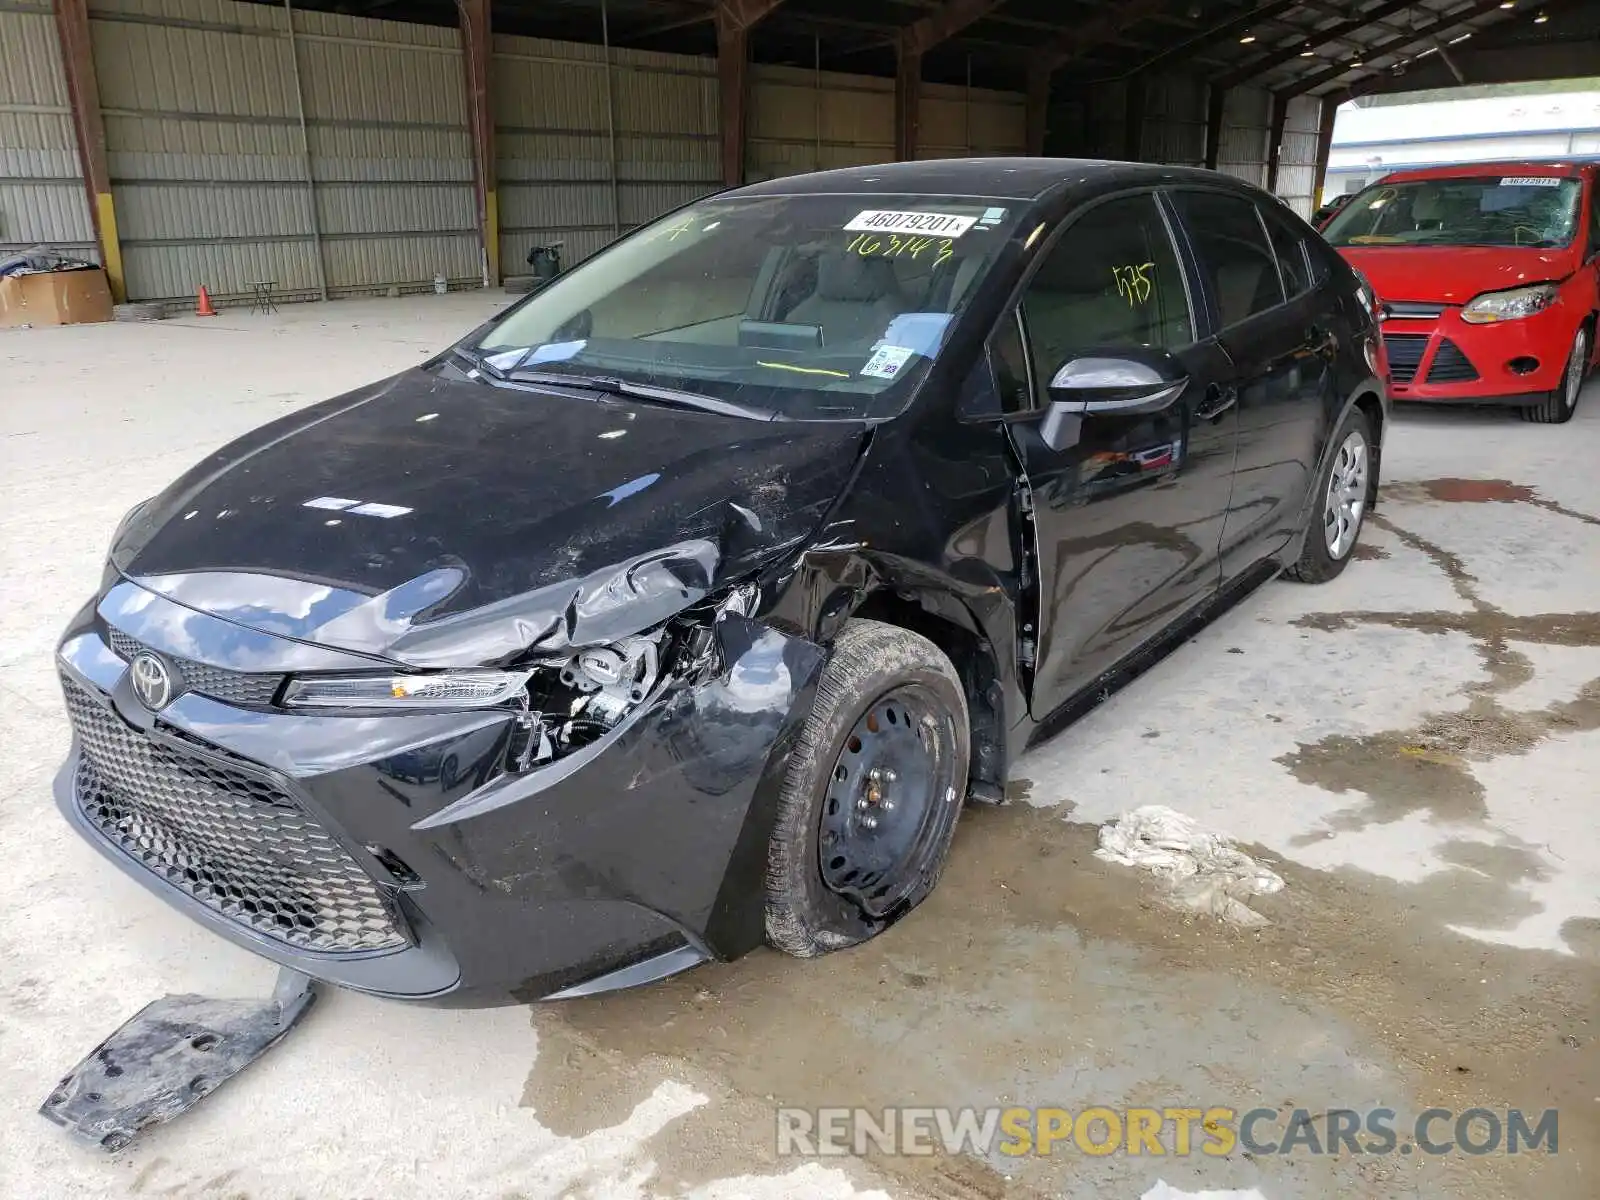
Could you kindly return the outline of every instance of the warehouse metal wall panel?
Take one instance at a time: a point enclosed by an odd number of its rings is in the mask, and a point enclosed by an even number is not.
[[[515,273],[531,246],[560,240],[566,264],[582,260],[621,233],[720,187],[715,64],[711,59],[614,49],[608,68],[605,47],[499,35],[495,41],[494,99],[502,261]]]
[[[244,297],[256,281],[272,281],[281,292],[304,297],[318,295],[325,280],[331,295],[428,286],[439,273],[459,284],[480,279],[470,142],[467,135],[459,38],[451,29],[296,10],[293,47],[284,9],[224,0],[93,0],[91,28],[107,129],[108,155],[125,247],[130,298],[177,301],[204,284],[219,299]],[[336,250],[343,240],[361,241],[359,249]]]
[[[1152,76],[1145,81],[1144,117],[1139,156],[1145,161],[1172,165],[1205,166],[1207,88],[1204,80],[1190,73],[1172,72]]]
[[[1316,208],[1316,159],[1323,101],[1320,97],[1295,97],[1288,104],[1279,156],[1279,167],[1276,191],[1301,215],[1309,217]]]
[[[929,158],[1010,155],[1022,154],[1025,148],[1025,120],[1023,99],[1020,95],[990,90],[924,83],[918,158]]]
[[[815,170],[861,165],[892,160],[894,151],[894,85],[892,80],[837,72],[816,72],[794,67],[760,65],[752,66],[746,177],[753,181]]]
[[[427,286],[437,275],[458,286],[481,280],[470,134],[467,125],[462,54],[458,30],[311,11],[296,11],[296,37],[328,290],[335,295]]]
[[[0,12],[0,253],[43,243],[79,256],[98,259],[71,119],[57,36],[49,5],[19,2]]]
[[[1262,187],[1266,187],[1271,109],[1271,94],[1263,89],[1241,87],[1230,90],[1226,96],[1217,164],[1217,170]]]
[[[203,285],[219,300],[246,295],[255,280],[273,281],[283,290],[316,293],[317,275],[284,15],[281,9],[216,0],[94,0],[89,14],[129,299],[185,302]]]

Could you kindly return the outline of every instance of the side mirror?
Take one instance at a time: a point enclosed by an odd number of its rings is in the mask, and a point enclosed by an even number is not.
[[[1152,351],[1135,358],[1092,356],[1070,359],[1058,369],[1048,384],[1050,401],[1040,426],[1040,438],[1054,450],[1065,450],[1077,442],[1082,419],[1089,415],[1114,414],[1138,415],[1159,412],[1173,403],[1183,391],[1188,381],[1174,358],[1164,352]]]

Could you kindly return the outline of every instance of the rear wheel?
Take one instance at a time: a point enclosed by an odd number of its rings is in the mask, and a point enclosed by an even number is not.
[[[1591,328],[1585,323],[1576,333],[1561,385],[1539,404],[1521,408],[1520,412],[1524,420],[1539,423],[1565,423],[1571,419],[1575,411],[1583,385],[1588,373],[1591,344]]]
[[[956,669],[936,645],[916,633],[874,621],[852,619],[841,629],[819,682],[816,700],[789,764],[769,851],[766,905],[766,934],[773,947],[802,958],[868,940],[931,893],[943,869],[967,785],[970,733],[965,695]]]
[[[1286,572],[1289,577],[1302,582],[1319,583],[1332,579],[1344,570],[1357,542],[1366,513],[1373,482],[1370,423],[1362,410],[1352,408],[1336,430],[1333,441],[1335,449],[1320,477],[1315,494],[1320,500],[1311,517],[1300,559]]]

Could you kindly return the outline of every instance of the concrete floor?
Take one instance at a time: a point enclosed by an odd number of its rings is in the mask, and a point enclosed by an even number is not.
[[[278,314],[0,334],[0,861],[0,1196],[469,1197],[1055,1197],[1136,1200],[1159,1179],[1184,1190],[1257,1188],[1267,1200],[1337,1197],[1593,1197],[1600,1157],[1600,851],[1594,814],[1600,731],[1600,392],[1566,428],[1525,424],[1497,413],[1402,413],[1390,438],[1383,504],[1350,571],[1324,588],[1271,583],[1110,702],[1017,765],[1012,791],[1028,803],[966,813],[946,880],[930,903],[868,948],[804,964],[764,952],[631,994],[544,1008],[442,1013],[332,993],[291,1040],[189,1115],[112,1158],[78,1151],[33,1112],[59,1075],[138,1006],[166,992],[252,995],[269,988],[273,969],[181,919],[67,833],[47,788],[68,741],[50,658],[56,631],[94,587],[116,518],[222,441],[283,412],[420,360],[504,301],[474,294],[297,307]],[[1021,1104],[1356,1108],[1561,1108],[1557,1157],[1084,1157],[777,1162],[772,1154],[774,1105]],[[1288,888],[1255,904],[1274,923],[1250,932],[1171,912],[1146,877],[1093,860],[1094,825],[1145,802],[1168,804],[1241,838],[1285,875]]]

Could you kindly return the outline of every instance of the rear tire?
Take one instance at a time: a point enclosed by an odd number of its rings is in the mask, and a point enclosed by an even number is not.
[[[1552,424],[1566,423],[1574,415],[1584,382],[1589,372],[1590,345],[1591,332],[1589,324],[1585,323],[1577,330],[1561,386],[1552,391],[1541,404],[1520,408],[1522,419],[1530,422]]]
[[[821,676],[814,704],[790,760],[769,847],[765,926],[770,945],[796,957],[810,957],[866,941],[908,912],[932,892],[943,869],[966,790],[970,750],[970,727],[964,690],[953,664],[930,640],[910,631],[871,620],[850,620],[840,630]]]
[[[1289,578],[1306,583],[1322,583],[1337,577],[1346,567],[1358,541],[1375,482],[1370,421],[1359,408],[1352,408],[1337,428],[1331,443],[1335,449],[1319,475],[1314,493],[1317,503],[1310,517],[1300,558],[1285,572]]]

